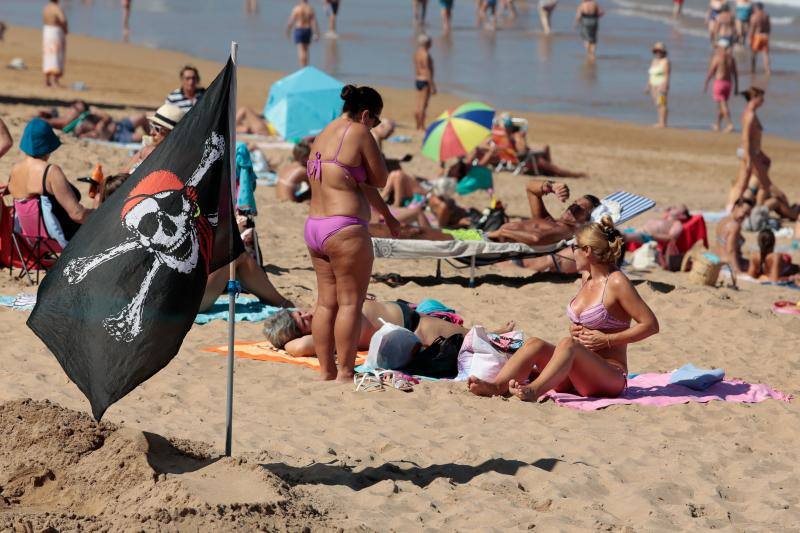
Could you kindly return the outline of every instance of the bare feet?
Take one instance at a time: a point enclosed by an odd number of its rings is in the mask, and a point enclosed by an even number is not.
[[[322,373],[322,372],[317,376],[316,380],[321,381],[330,381],[337,380],[337,374],[334,370],[334,373]]]
[[[335,378],[337,382],[343,383],[352,384],[354,375],[354,371],[350,370],[351,371],[340,370]]]
[[[719,125],[717,124],[712,124],[711,128],[713,132],[714,131],[719,131],[720,129]]]
[[[505,393],[499,385],[482,380],[474,376],[469,376],[467,380],[467,387],[473,394],[481,396],[494,396],[501,395]]]
[[[523,401],[533,402],[537,400],[537,395],[531,384],[525,385],[513,379],[509,381],[509,392]]]
[[[507,333],[513,331],[515,326],[515,321],[511,320],[513,321],[509,321],[504,325],[499,327],[494,330],[490,331],[490,333],[494,333],[499,334]]]
[[[734,127],[733,124],[729,124],[724,130],[724,133],[730,133],[734,131]]]

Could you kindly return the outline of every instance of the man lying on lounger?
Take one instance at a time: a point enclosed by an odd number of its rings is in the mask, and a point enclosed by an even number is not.
[[[549,181],[531,180],[526,186],[526,191],[531,211],[531,218],[508,222],[495,231],[486,234],[489,239],[499,242],[515,242],[527,244],[531,246],[539,246],[553,244],[573,237],[575,232],[576,228],[588,221],[593,210],[600,205],[600,200],[592,195],[584,195],[569,205],[561,216],[557,220],[548,212],[541,198],[547,194],[554,194],[561,202],[565,202],[569,199],[570,191],[566,184]]]
[[[382,326],[380,319],[413,331],[426,347],[431,344],[440,336],[447,338],[455,334],[466,334],[468,330],[458,325],[439,318],[417,313],[408,303],[401,300],[380,302],[373,299],[369,299],[364,302],[362,310],[361,331],[358,346],[358,350],[366,350],[374,333]],[[268,341],[278,349],[283,349],[295,356],[313,356],[315,352],[311,329],[313,310],[304,309],[294,311],[282,310],[266,319],[263,330]],[[513,330],[515,322],[510,322],[493,332],[504,333]]]

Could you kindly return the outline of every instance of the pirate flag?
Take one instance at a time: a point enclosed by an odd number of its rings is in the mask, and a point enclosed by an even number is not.
[[[66,373],[90,401],[94,417],[99,421],[107,408],[167,365],[178,351],[197,314],[209,273],[233,261],[243,250],[233,211],[230,186],[231,156],[230,118],[234,116],[231,86],[235,84],[235,66],[230,60],[199,102],[118,190],[91,214],[40,285],[36,305],[27,323],[54,354]]]

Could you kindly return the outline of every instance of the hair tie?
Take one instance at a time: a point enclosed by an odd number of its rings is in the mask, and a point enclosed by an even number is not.
[[[608,242],[613,243],[618,235],[619,235],[619,233],[615,228],[606,226],[603,226],[603,232],[607,238]]]

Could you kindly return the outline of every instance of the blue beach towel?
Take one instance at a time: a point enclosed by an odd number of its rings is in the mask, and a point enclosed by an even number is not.
[[[669,381],[670,384],[676,384],[685,386],[695,390],[703,391],[715,383],[722,381],[725,375],[724,370],[719,368],[711,369],[696,368],[693,364],[689,363],[672,372]]]
[[[236,298],[235,311],[235,319],[237,322],[244,321],[261,321],[284,308],[274,307],[262,303],[256,298],[241,295]],[[223,295],[217,299],[210,309],[203,313],[198,313],[194,321],[196,324],[206,324],[211,321],[219,319],[228,320],[228,295]]]

